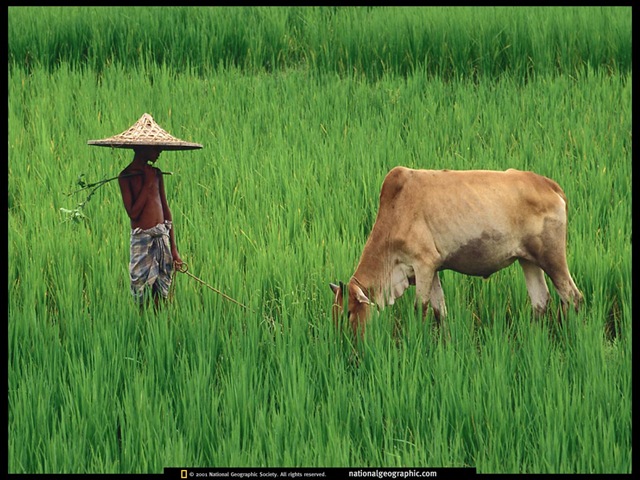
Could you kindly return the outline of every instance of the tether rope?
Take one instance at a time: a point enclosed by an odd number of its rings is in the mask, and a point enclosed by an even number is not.
[[[208,284],[199,278],[188,271],[188,265],[184,262],[180,264],[176,264],[175,270],[181,273],[184,273],[189,276],[193,278],[216,293],[220,295],[226,299],[242,307],[247,310],[252,311],[249,307],[232,298],[224,293]]]

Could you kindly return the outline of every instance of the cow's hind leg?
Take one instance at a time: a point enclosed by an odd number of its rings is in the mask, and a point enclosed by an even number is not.
[[[583,296],[577,287],[570,274],[565,260],[562,258],[548,266],[542,266],[551,279],[556,290],[561,298],[563,312],[566,314],[569,304],[573,305],[576,312],[579,310],[583,302]]]
[[[524,273],[527,289],[532,305],[534,312],[539,316],[543,315],[546,311],[548,306],[550,295],[544,276],[544,272],[539,266],[532,262],[524,259],[518,259]]]
[[[566,221],[559,222],[547,221],[545,224],[545,231],[543,235],[543,241],[544,247],[539,249],[535,257],[535,261],[551,279],[562,301],[562,308],[565,314],[569,303],[573,304],[576,311],[578,311],[583,301],[583,297],[570,275],[566,259]]]

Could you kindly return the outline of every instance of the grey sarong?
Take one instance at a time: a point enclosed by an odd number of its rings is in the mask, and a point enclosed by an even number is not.
[[[145,230],[138,228],[131,229],[130,254],[130,261],[129,268],[131,293],[140,304],[143,300],[145,287],[149,286],[153,292],[165,298],[168,296],[173,269],[173,259],[171,255],[169,233],[172,225],[170,221],[165,222]]]

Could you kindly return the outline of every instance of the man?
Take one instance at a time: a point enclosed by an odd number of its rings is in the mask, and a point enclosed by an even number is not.
[[[131,225],[129,270],[131,291],[141,308],[145,305],[150,293],[157,308],[160,298],[168,298],[174,268],[183,263],[177,249],[171,213],[166,198],[162,173],[154,164],[163,150],[190,150],[203,148],[201,144],[184,141],[174,137],[159,126],[149,114],[145,113],[135,124],[122,133],[105,139],[88,141],[89,145],[117,148],[132,148],[134,152],[134,159],[120,174],[118,178],[125,208],[130,220]]]
[[[157,308],[160,297],[167,299],[175,263],[179,267],[182,263],[176,244],[171,212],[166,197],[162,173],[159,169],[153,166],[162,151],[160,147],[148,146],[134,147],[134,159],[119,175],[119,181],[123,202],[131,223],[130,260],[129,267],[131,292],[141,307],[145,304],[148,287]]]

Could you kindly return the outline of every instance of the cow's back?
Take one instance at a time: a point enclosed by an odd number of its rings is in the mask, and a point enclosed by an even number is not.
[[[380,210],[389,210],[398,221],[406,220],[408,213],[413,221],[418,213],[438,221],[465,219],[469,216],[477,216],[482,210],[493,219],[500,216],[511,217],[521,217],[527,214],[542,214],[548,211],[554,211],[559,207],[566,209],[566,198],[561,188],[555,181],[533,172],[511,169],[504,171],[480,170],[423,170],[395,167],[386,176],[381,189],[380,198]]]
[[[564,228],[566,221],[566,202],[564,194],[556,182],[536,173],[511,169],[504,171],[478,170],[419,170],[396,166],[386,176],[381,189],[378,215],[372,236],[372,244],[385,244],[393,249],[411,254],[427,247],[438,251],[446,258],[453,258],[468,245],[482,246],[487,249],[497,248],[496,255],[505,255],[520,248],[524,239],[539,236],[548,225],[550,221]]]

